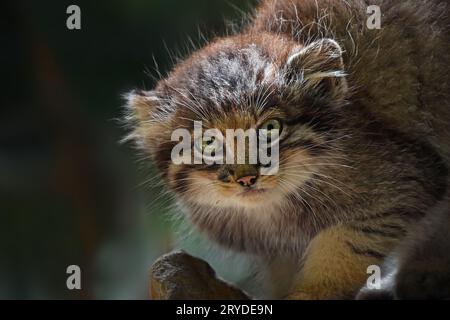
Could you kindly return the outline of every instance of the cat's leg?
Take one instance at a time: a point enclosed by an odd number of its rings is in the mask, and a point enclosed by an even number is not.
[[[307,249],[301,270],[287,299],[352,299],[369,278],[368,267],[372,265],[380,265],[386,256],[397,242],[398,238],[381,231],[378,234],[374,232],[366,232],[362,229],[352,226],[339,225],[330,228],[318,234],[312,241]]]

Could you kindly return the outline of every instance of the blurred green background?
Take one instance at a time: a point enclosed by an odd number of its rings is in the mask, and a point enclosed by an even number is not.
[[[186,54],[190,45],[188,36],[196,43],[203,43],[197,30],[202,30],[208,38],[225,32],[226,19],[241,19],[241,10],[248,12],[256,2],[251,0],[212,0],[34,1],[3,2],[0,13],[1,64],[0,153],[0,298],[38,299],[57,298],[109,299],[148,298],[148,269],[154,259],[176,246],[176,231],[167,215],[167,199],[159,197],[160,190],[144,182],[153,176],[151,166],[139,163],[131,146],[118,144],[125,131],[116,120],[121,116],[122,94],[133,88],[152,88],[154,81],[145,72],[153,73],[156,60],[163,74],[174,65],[169,53],[179,51]],[[69,291],[66,287],[66,267],[72,264],[80,265],[82,272],[82,290]],[[82,30],[67,30],[66,25],[66,7],[76,3],[81,9]],[[180,244],[201,255],[200,245],[194,241]]]

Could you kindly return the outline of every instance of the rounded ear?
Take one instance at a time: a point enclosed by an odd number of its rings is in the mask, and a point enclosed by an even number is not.
[[[345,78],[346,74],[344,70],[344,65],[342,56],[343,51],[337,42],[331,39],[325,38],[311,43],[304,47],[297,47],[294,51],[287,59],[285,68],[288,83],[307,91],[311,92],[311,94],[320,94],[321,96],[337,100],[345,99],[347,91],[347,84]]]
[[[126,107],[129,111],[129,115],[133,117],[136,121],[145,121],[149,119],[151,114],[156,108],[159,102],[159,99],[154,91],[133,90],[125,95],[124,97],[126,101]]]
[[[161,99],[155,91],[134,90],[124,95],[126,113],[123,120],[125,124],[130,130],[123,140],[124,142],[129,141],[134,141],[138,147],[145,149],[151,146],[152,139],[158,136],[158,131],[162,124],[156,121],[157,115],[156,117],[157,110],[161,104]]]

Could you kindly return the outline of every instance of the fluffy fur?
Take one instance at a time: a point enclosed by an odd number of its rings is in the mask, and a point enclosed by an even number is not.
[[[450,52],[448,7],[445,1],[391,1],[266,0],[261,3],[247,27],[235,35],[217,39],[175,66],[174,70],[151,91],[135,91],[129,94],[127,121],[132,129],[128,137],[153,158],[165,182],[176,196],[181,208],[198,229],[210,239],[230,249],[260,256],[273,270],[273,283],[288,283],[286,291],[274,289],[274,296],[298,299],[350,298],[354,296],[367,278],[366,270],[369,265],[381,263],[405,237],[414,225],[425,219],[446,199],[448,178],[447,165],[450,158],[450,71]],[[248,170],[257,174],[259,167],[248,165],[173,165],[169,154],[176,143],[169,140],[175,128],[192,129],[193,120],[201,120],[206,128],[257,128],[268,119],[278,119],[284,124],[280,139],[280,171],[275,176],[259,176],[253,192],[237,183],[237,172]],[[383,15],[381,30],[369,30],[366,26],[366,6],[379,4]],[[280,275],[287,275],[280,266],[296,271],[293,279],[281,280]]]

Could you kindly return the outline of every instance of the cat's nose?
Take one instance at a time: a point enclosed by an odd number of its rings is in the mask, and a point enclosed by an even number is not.
[[[257,176],[245,176],[236,180],[237,182],[243,186],[247,186],[248,187],[255,184],[257,180]]]

